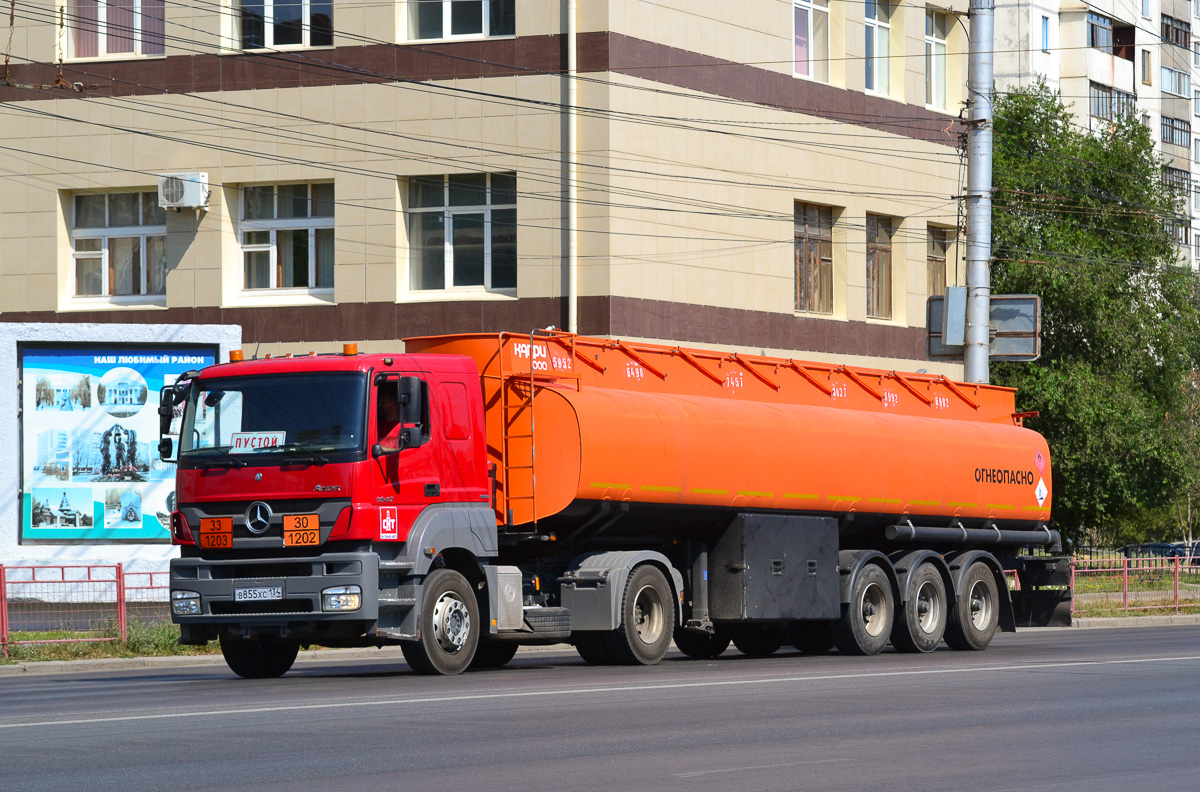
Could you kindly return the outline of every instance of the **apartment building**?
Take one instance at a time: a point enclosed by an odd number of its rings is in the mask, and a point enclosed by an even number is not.
[[[580,1],[576,17],[543,0],[400,0],[376,5],[323,0],[58,0],[49,6],[17,3],[8,71],[0,96],[0,322],[239,324],[247,347],[262,352],[333,349],[350,340],[366,350],[396,348],[407,335],[576,325],[581,333],[753,350],[962,375],[960,365],[925,359],[925,298],[963,280],[958,228],[967,36],[965,0],[937,7],[903,1],[753,0],[732,4],[630,0]]]
[[[1187,218],[1171,227],[1184,259],[1195,266],[1200,257],[1200,192],[1195,189],[1200,168],[1200,138],[1192,138],[1192,123],[1200,114],[1200,85],[1192,86],[1193,71],[1200,65],[1200,44],[1192,40],[1192,27],[1200,18],[1200,0],[1135,0],[1131,2],[1102,1],[1084,5],[1051,0],[996,4],[995,76],[998,89],[1028,85],[1040,76],[1059,91],[1080,126],[1098,131],[1123,113],[1133,112],[1150,131],[1164,162],[1164,178],[1187,196]]]

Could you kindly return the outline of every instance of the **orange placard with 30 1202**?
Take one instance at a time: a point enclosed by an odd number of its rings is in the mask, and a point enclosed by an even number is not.
[[[311,514],[309,515],[287,515],[283,517],[284,537],[284,546],[311,546],[320,544],[319,531],[319,515]]]
[[[199,531],[200,547],[203,549],[232,548],[232,518],[225,517],[223,518],[204,518],[200,519]]]

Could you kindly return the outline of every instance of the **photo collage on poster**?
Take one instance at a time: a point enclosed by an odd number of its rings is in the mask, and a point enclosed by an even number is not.
[[[169,516],[174,507],[175,465],[159,460],[159,391],[186,371],[200,369],[215,362],[213,347],[109,346],[31,347],[22,348],[22,541],[72,542],[169,542]]]

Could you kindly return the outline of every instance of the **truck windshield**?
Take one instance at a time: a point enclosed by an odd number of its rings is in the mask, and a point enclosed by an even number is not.
[[[259,464],[283,464],[273,457],[288,456],[298,462],[321,463],[329,461],[328,455],[362,451],[364,440],[366,376],[360,373],[324,373],[225,378],[198,381],[191,388],[180,439],[180,463],[244,466],[249,461]]]

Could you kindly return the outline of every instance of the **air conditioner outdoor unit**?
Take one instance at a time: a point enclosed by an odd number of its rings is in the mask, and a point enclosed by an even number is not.
[[[158,178],[159,205],[163,208],[207,208],[210,194],[207,173],[175,173],[171,174],[161,174]]]

